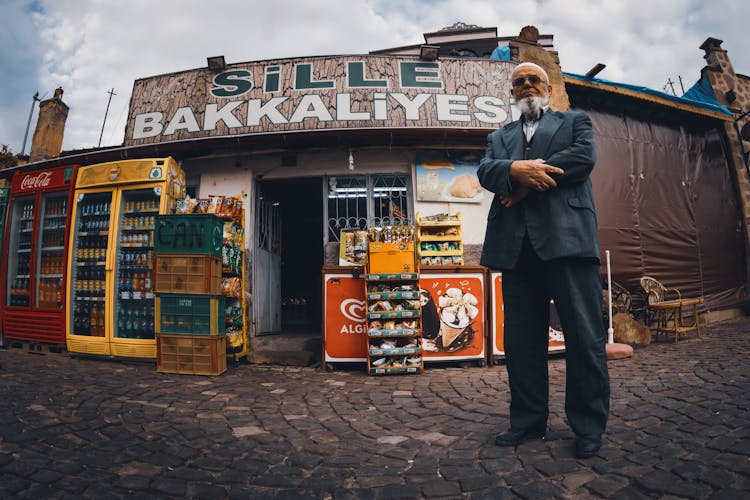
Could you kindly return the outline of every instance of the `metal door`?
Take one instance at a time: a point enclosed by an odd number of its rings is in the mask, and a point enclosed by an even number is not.
[[[256,183],[257,189],[256,203],[254,263],[253,280],[253,306],[255,327],[254,331],[256,335],[268,334],[281,331],[281,214],[278,204],[263,196],[263,190],[262,185]]]

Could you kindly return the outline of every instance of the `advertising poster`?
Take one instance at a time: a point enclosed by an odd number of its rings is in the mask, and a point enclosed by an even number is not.
[[[421,274],[420,281],[422,309],[422,344],[425,364],[431,361],[452,361],[476,359],[485,360],[485,318],[484,273]]]
[[[366,362],[367,358],[366,325],[365,318],[365,288],[363,278],[354,278],[351,273],[333,273],[324,275],[324,315],[323,319],[325,362]]]
[[[480,203],[484,197],[484,191],[478,182],[477,173],[481,154],[477,152],[426,152],[421,153],[417,156],[416,169],[417,201],[428,201],[464,203]]]
[[[504,343],[504,306],[502,294],[502,273],[496,272],[490,273],[491,285],[492,317],[491,326],[491,334],[492,354],[493,358],[505,358]],[[565,349],[564,337],[556,309],[554,303],[550,301],[550,320],[548,353],[563,353]]]

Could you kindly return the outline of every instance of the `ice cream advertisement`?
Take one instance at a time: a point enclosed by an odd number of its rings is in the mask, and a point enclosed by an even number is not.
[[[464,273],[466,274],[423,274],[420,279],[420,298],[422,305],[422,346],[426,362],[433,361],[448,361],[464,359],[485,359],[485,341],[484,280],[482,274]]]
[[[490,330],[492,350],[492,358],[496,360],[501,359],[505,357],[504,339],[504,309],[502,293],[502,274],[498,272],[494,272],[490,274],[491,286],[491,293],[492,313],[491,317]],[[550,319],[548,349],[548,353],[565,353],[565,348],[564,336],[557,311],[553,302],[550,302]]]
[[[425,152],[417,155],[416,167],[417,200],[422,201],[451,202],[458,203],[480,203],[484,196],[484,190],[480,185],[477,176],[480,155],[475,152],[441,152],[429,153]]]

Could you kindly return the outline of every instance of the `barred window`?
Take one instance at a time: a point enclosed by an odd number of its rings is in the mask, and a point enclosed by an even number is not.
[[[410,196],[410,185],[408,176],[395,174],[391,175],[379,174],[375,175],[358,175],[330,176],[324,178],[327,203],[325,218],[328,222],[326,242],[338,242],[342,230],[365,229],[369,226],[386,225],[402,225],[411,223]]]

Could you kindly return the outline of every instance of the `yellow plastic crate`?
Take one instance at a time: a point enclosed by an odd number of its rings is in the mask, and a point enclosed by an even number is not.
[[[414,242],[402,243],[369,242],[368,272],[374,274],[399,273],[413,273],[417,271],[414,247]]]
[[[212,255],[199,254],[195,255],[183,254],[155,254],[154,291],[158,293],[170,293],[216,295],[221,294],[222,270],[220,258]]]
[[[201,375],[219,375],[226,371],[227,367],[226,354],[226,339],[225,335],[217,336],[206,336],[161,334],[157,336],[157,372],[170,373]]]

